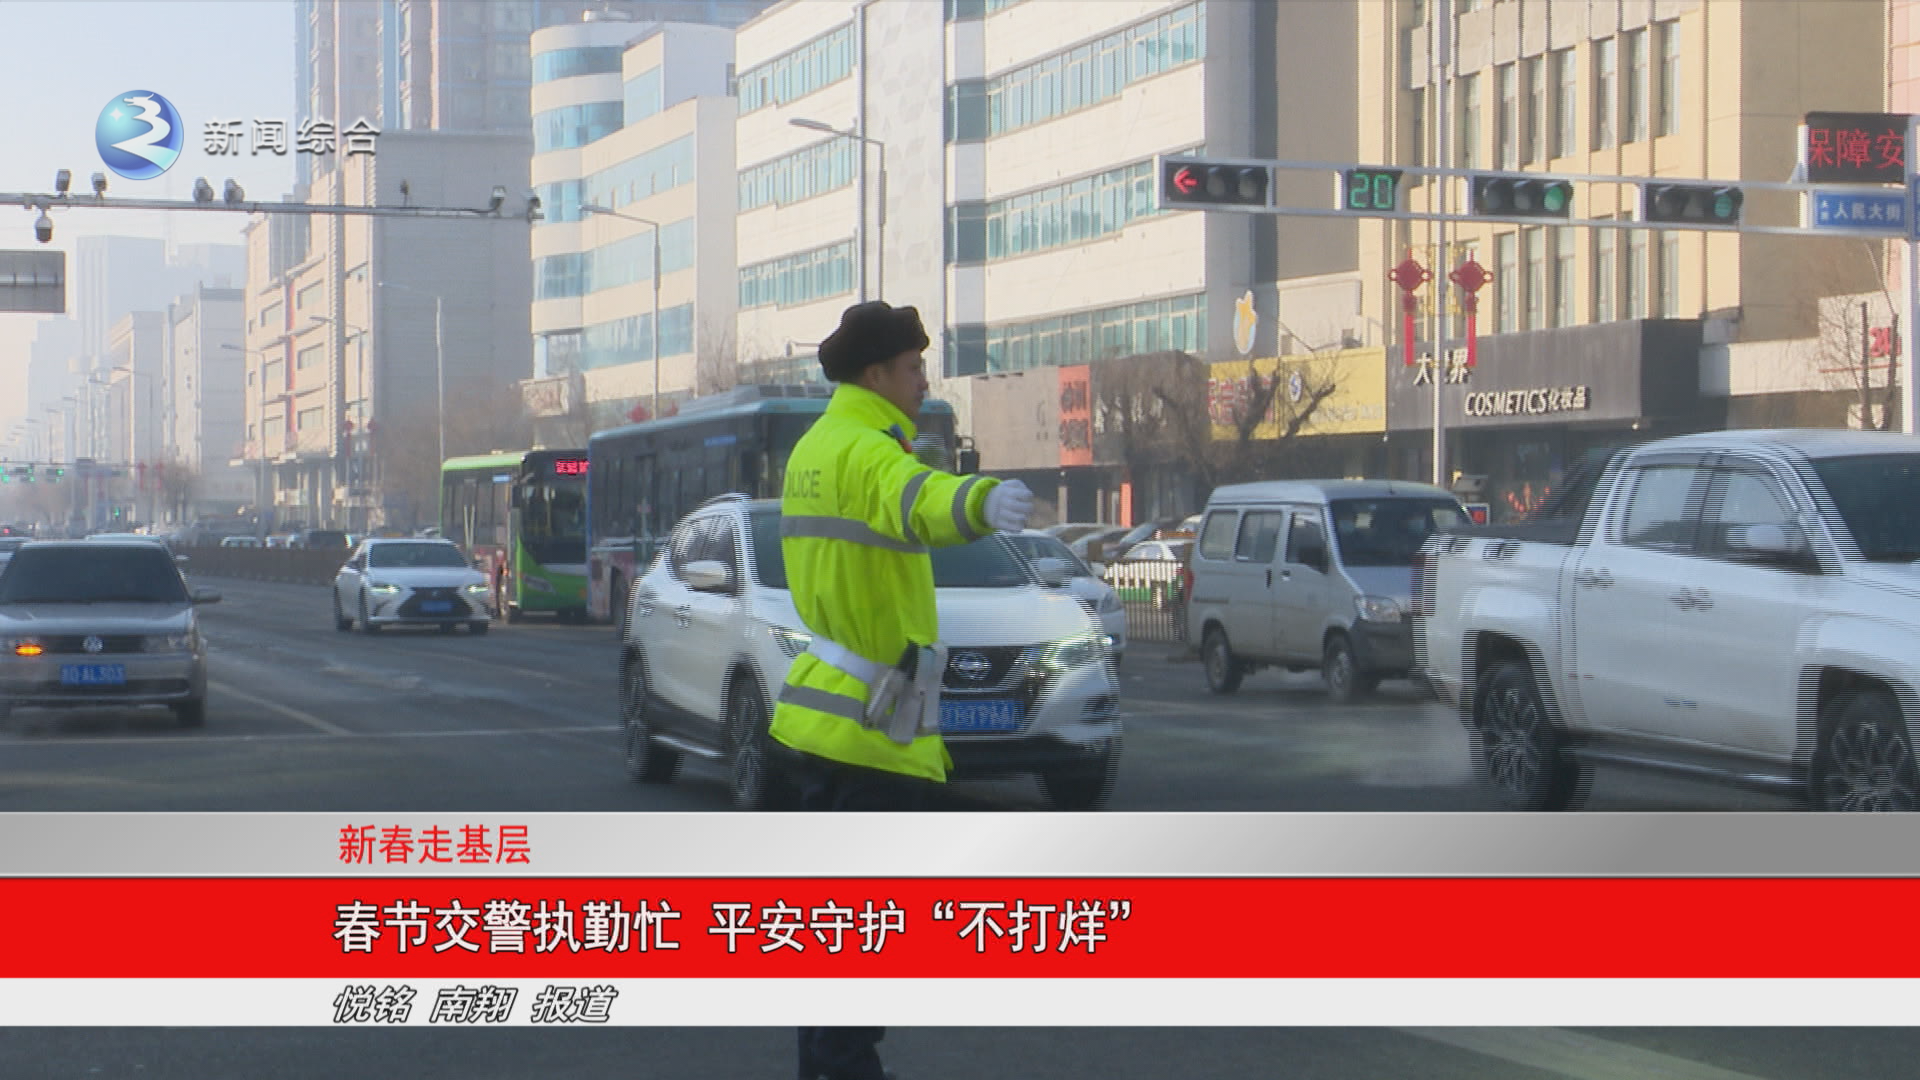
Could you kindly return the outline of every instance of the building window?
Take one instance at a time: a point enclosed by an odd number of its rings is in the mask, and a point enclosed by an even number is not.
[[[296,354],[296,370],[308,370],[319,367],[324,363],[326,346],[322,344],[300,349]]]
[[[1521,120],[1521,140],[1520,157],[1524,163],[1538,162],[1545,144],[1544,131],[1549,118],[1546,108],[1546,68],[1542,57],[1533,57],[1524,62],[1526,89],[1526,100]]]
[[[1455,167],[1472,168],[1477,164],[1476,152],[1479,142],[1480,99],[1478,78],[1474,75],[1465,75],[1458,80],[1458,111]]]
[[[597,102],[566,106],[544,111],[532,117],[536,153],[581,147],[617,131],[621,126],[625,107],[624,102]]]
[[[853,26],[849,23],[816,38],[790,51],[740,73],[737,80],[738,110],[743,116],[769,106],[787,104],[849,76],[854,66],[853,47]]]
[[[1038,367],[1086,363],[1106,358],[1162,350],[1179,350],[1200,355],[1206,348],[1205,295],[1194,294],[1059,316],[1035,321],[982,328],[960,327],[952,337],[947,359],[948,375],[1023,370]]]
[[[582,219],[581,205],[585,199],[586,180],[571,180],[540,185],[537,191],[541,204],[543,223],[560,223],[578,221]]]
[[[738,209],[742,212],[770,205],[787,205],[852,185],[856,170],[861,143],[836,137],[803,148],[790,154],[742,169],[739,174]]]
[[[984,259],[995,260],[1055,249],[1113,236],[1132,223],[1161,213],[1152,200],[1153,164],[1150,160],[984,204],[981,215],[984,231]]]
[[[1516,64],[1508,64],[1500,67],[1497,72],[1499,100],[1499,113],[1497,121],[1497,158],[1500,169],[1516,169],[1520,163],[1519,150],[1520,106],[1518,94]]]
[[[532,82],[542,83],[558,79],[593,74],[619,73],[622,69],[622,58],[625,46],[605,46],[601,47],[580,47],[544,52],[532,58]],[[526,45],[516,46],[524,50]]]
[[[1649,257],[1649,231],[1644,229],[1629,230],[1625,274],[1624,315],[1630,319],[1641,319],[1647,316]]]
[[[988,82],[983,79],[963,79],[950,84],[947,89],[946,142],[953,143],[982,141],[990,134],[988,110]],[[1073,94],[1083,93],[1085,88],[1076,82],[1069,87]]]
[[[1611,38],[1595,42],[1595,59],[1592,134],[1591,146],[1595,150],[1609,149],[1616,145],[1616,122],[1618,114],[1617,42]]]
[[[299,411],[296,422],[298,431],[316,430],[323,426],[323,419],[324,409],[317,407]]]
[[[274,360],[263,365],[262,372],[265,391],[270,393],[275,391],[284,390],[286,386],[285,360]]]
[[[1546,285],[1545,229],[1531,228],[1523,232],[1525,252],[1526,273],[1525,320],[1522,329],[1535,330],[1545,327]]]
[[[1658,34],[1661,59],[1658,80],[1657,135],[1670,135],[1677,132],[1679,125],[1679,81],[1680,77],[1679,22],[1675,20],[1655,24]]]
[[[535,300],[577,297],[584,294],[584,255],[580,253],[568,253],[535,259]]]
[[[1572,48],[1552,53],[1558,87],[1556,104],[1557,122],[1554,127],[1553,158],[1563,158],[1572,154],[1577,142],[1577,98],[1578,82],[1576,54]]]
[[[653,360],[653,327],[651,311],[638,315],[588,326],[582,331],[579,360],[581,369],[594,369]],[[660,311],[659,348],[662,357],[686,354],[692,351],[693,304],[685,304]]]
[[[1205,4],[1193,3],[1108,35],[1097,42],[1052,55],[987,80],[987,130],[991,136],[1007,133],[1111,100],[1132,84],[1204,58],[1205,34]]]
[[[304,311],[318,306],[324,302],[325,294],[325,282],[317,282],[299,290],[296,294],[295,298],[297,310]]]
[[[1645,30],[1637,30],[1626,34],[1626,73],[1624,127],[1624,142],[1636,142],[1648,138],[1649,73]]]
[[[1518,329],[1518,284],[1519,272],[1516,234],[1503,232],[1496,237],[1496,257],[1497,267],[1495,278],[1497,313],[1497,328],[1499,333],[1511,333]]]
[[[283,304],[279,301],[275,301],[262,309],[259,322],[259,326],[263,328],[273,327],[278,328],[284,325],[284,313]]]
[[[1681,234],[1675,230],[1663,230],[1661,234],[1661,262],[1659,276],[1660,304],[1660,316],[1667,318],[1679,318],[1678,292]]]
[[[738,306],[742,309],[764,306],[788,306],[804,304],[851,292],[854,287],[856,259],[851,241],[826,246],[739,268]]]
[[[1553,274],[1554,327],[1567,327],[1574,324],[1575,261],[1577,254],[1577,228],[1570,226],[1563,226],[1555,229],[1555,258]]]
[[[1593,305],[1593,321],[1597,323],[1612,322],[1615,317],[1615,302],[1618,285],[1617,246],[1619,230],[1609,227],[1597,228],[1594,238]]]
[[[662,68],[657,65],[638,74],[624,83],[623,123],[630,125],[660,112],[663,107],[663,93]]]
[[[587,181],[585,202],[613,208],[648,198],[661,192],[692,182],[694,178],[694,147],[692,135],[687,135],[594,174]]]

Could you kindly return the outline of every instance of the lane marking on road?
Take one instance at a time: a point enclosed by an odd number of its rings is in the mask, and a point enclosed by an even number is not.
[[[352,736],[354,732],[307,712],[241,690],[226,683],[210,680],[209,685],[221,693],[256,705],[305,724],[325,733],[342,736]]]
[[[1400,1032],[1524,1066],[1541,1069],[1575,1080],[1760,1080],[1764,1078],[1615,1041],[1554,1028],[1485,1029],[1481,1028],[1398,1028]]]
[[[288,742],[303,742],[337,738],[343,736],[296,733],[213,735],[157,734],[149,736],[125,735],[94,737],[65,736],[50,738],[13,738],[1,743],[10,749],[46,746],[83,746],[137,744],[149,746],[196,745],[205,743]],[[463,730],[365,732],[344,732],[345,738],[366,740],[485,737],[528,735],[610,734],[618,731],[617,725],[597,725],[561,728],[510,728]]]

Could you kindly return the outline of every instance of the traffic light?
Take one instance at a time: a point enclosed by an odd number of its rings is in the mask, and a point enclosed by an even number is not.
[[[1225,164],[1189,159],[1163,159],[1160,178],[1160,205],[1164,207],[1187,206],[1268,206],[1271,187],[1271,171],[1268,167]]]
[[[1699,223],[1736,225],[1740,222],[1743,203],[1743,192],[1739,187],[1695,184],[1645,184],[1642,191],[1641,222]]]
[[[1476,214],[1511,217],[1537,217],[1567,219],[1571,215],[1572,183],[1566,180],[1549,178],[1520,178],[1500,176],[1473,176],[1470,189],[1472,212]]]
[[[1346,170],[1343,175],[1342,209],[1358,211],[1393,211],[1398,209],[1398,198],[1403,170],[1357,168]]]

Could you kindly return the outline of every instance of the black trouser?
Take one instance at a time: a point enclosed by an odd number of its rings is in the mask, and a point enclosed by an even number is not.
[[[808,754],[789,752],[784,763],[799,794],[802,811],[878,812],[923,810],[933,782],[890,772],[842,764]],[[800,1028],[798,1034],[799,1080],[881,1080],[885,1076],[876,1047],[886,1032],[882,1027],[856,1028]]]

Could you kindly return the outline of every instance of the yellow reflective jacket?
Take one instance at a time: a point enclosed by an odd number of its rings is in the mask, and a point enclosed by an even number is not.
[[[806,629],[886,667],[895,665],[909,645],[935,644],[938,631],[930,547],[962,544],[989,534],[983,504],[998,479],[952,475],[924,465],[907,448],[918,432],[912,420],[885,398],[861,387],[842,383],[822,416],[796,444],[787,464],[782,505],[782,550],[793,599]],[[803,652],[790,669],[775,708],[770,735],[797,750],[843,763],[943,781],[952,763],[938,734],[923,736],[904,746],[860,724],[870,689],[858,679]]]

